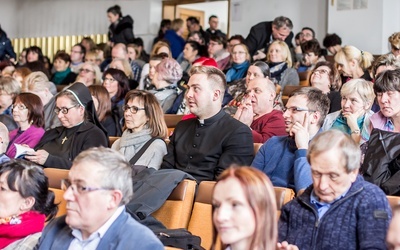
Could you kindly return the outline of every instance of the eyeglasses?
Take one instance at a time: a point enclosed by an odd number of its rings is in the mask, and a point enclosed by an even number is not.
[[[21,110],[27,109],[27,107],[23,105],[12,105],[11,108],[11,110],[18,110],[23,111]]]
[[[310,112],[317,112],[314,110],[310,110],[306,108],[296,107],[284,107],[282,111],[285,112],[288,110],[292,113],[303,112],[305,111]]]
[[[104,84],[106,82],[113,82],[117,81],[113,78],[104,78],[103,80]]]
[[[145,110],[145,108],[140,108],[135,106],[131,106],[125,105],[122,107],[124,112],[126,112],[128,109],[132,114],[136,114],[139,110]]]
[[[88,73],[93,72],[94,74],[94,71],[87,69],[81,68],[83,69],[79,69],[79,72],[83,72]]]
[[[106,188],[100,187],[96,188],[92,187],[83,186],[79,184],[73,184],[67,179],[62,179],[61,182],[61,188],[63,191],[67,191],[70,187],[75,195],[82,195],[82,194],[94,191],[103,190],[115,190],[112,188]]]
[[[307,34],[300,33],[300,37],[312,37],[312,34],[306,33]]]
[[[321,75],[324,74],[329,74],[329,71],[324,69],[317,69],[313,71],[312,74],[313,74],[317,73]]]
[[[245,54],[247,53],[243,51],[239,51],[237,52],[232,52],[233,55],[240,55]]]
[[[68,108],[65,107],[59,108],[58,107],[54,108],[54,112],[58,115],[61,111],[62,114],[68,114],[69,110],[78,106],[80,105],[78,104],[77,104],[73,106]]]

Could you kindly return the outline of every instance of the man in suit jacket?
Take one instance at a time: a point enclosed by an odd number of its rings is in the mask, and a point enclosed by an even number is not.
[[[162,244],[151,230],[134,220],[125,210],[125,206],[133,196],[131,170],[129,163],[120,153],[108,148],[92,148],[83,152],[76,157],[69,173],[69,179],[62,182],[65,190],[64,198],[67,202],[67,215],[54,220],[47,225],[35,249],[129,249],[160,250],[164,249]]]
[[[280,16],[269,22],[262,22],[257,24],[252,27],[249,34],[246,39],[246,44],[249,50],[250,55],[253,56],[253,60],[264,59],[268,49],[270,43],[276,40],[280,40],[286,42],[290,49],[292,49],[293,45],[292,46],[293,32],[292,33],[293,26],[292,22],[288,17]]]

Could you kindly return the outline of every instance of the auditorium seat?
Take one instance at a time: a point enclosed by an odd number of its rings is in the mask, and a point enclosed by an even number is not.
[[[49,185],[50,189],[51,188],[61,189],[61,180],[63,179],[67,179],[68,177],[69,170],[65,169],[49,168],[44,168],[43,170],[45,175],[48,177]]]

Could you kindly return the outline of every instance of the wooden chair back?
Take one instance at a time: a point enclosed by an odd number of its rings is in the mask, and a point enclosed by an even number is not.
[[[66,214],[66,202],[64,198],[63,199],[64,192],[63,190],[55,188],[49,188],[49,190],[53,191],[55,195],[55,204],[58,204],[58,211],[56,215],[56,217],[59,217]]]
[[[51,188],[61,189],[61,180],[69,178],[68,177],[69,170],[65,169],[49,168],[44,168],[43,170],[45,175],[48,177],[49,185],[50,189]]]
[[[185,179],[177,185],[177,186],[172,192],[164,204],[156,211],[152,215],[158,220],[164,224],[168,229],[183,228],[187,228],[191,214],[193,206],[194,199],[196,187],[197,185],[196,181],[192,180]]]

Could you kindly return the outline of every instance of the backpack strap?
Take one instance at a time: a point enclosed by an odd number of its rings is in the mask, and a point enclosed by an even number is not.
[[[157,140],[158,139],[162,140],[162,138],[158,137],[153,137],[145,143],[142,147],[129,161],[131,165],[135,165],[135,164],[138,160],[144,153],[153,141]]]

